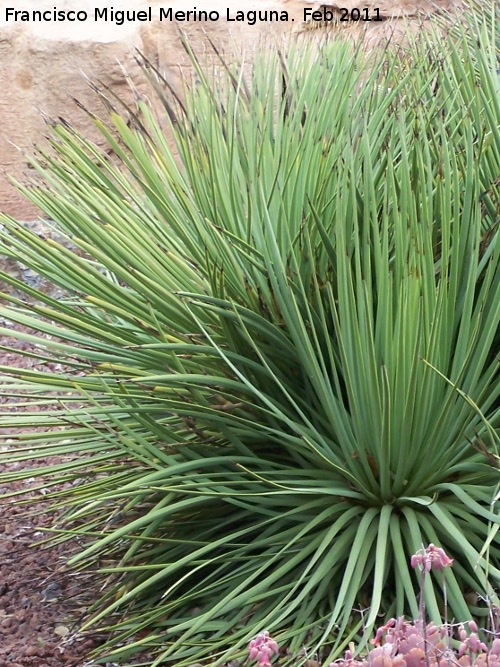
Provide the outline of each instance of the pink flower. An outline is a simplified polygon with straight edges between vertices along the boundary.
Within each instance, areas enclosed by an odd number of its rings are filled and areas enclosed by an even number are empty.
[[[381,645],[381,641],[384,634],[385,634],[392,628],[396,625],[396,619],[390,618],[386,624],[382,626],[377,629],[375,637],[370,640],[370,643],[378,647]]]
[[[270,658],[274,653],[278,653],[279,649],[277,642],[271,638],[268,631],[264,631],[258,634],[250,643],[248,648],[249,652],[249,658],[252,660],[257,658],[259,667],[268,667],[271,665]]]
[[[477,654],[483,652],[487,653],[488,649],[484,642],[481,642],[477,633],[477,624],[473,621],[469,621],[469,627],[472,631],[468,637],[464,627],[461,623],[458,632],[461,643],[458,652],[459,657],[461,657],[467,653],[472,653]]]
[[[427,548],[418,552],[411,557],[411,566],[415,568],[418,567],[428,572],[432,569],[438,570],[453,565],[453,559],[449,558],[443,549],[431,543]]]

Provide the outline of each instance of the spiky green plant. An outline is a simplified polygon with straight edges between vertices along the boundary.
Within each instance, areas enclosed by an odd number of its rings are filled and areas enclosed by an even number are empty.
[[[178,156],[145,101],[126,117],[111,110],[105,120],[94,119],[109,146],[105,152],[63,122],[52,124],[52,150],[32,159],[42,181],[21,189],[72,242],[75,250],[28,232],[19,222],[3,217],[2,250],[66,290],[67,298],[53,299],[4,274],[0,277],[28,298],[2,297],[9,302],[0,315],[45,335],[11,332],[38,345],[41,370],[3,368],[2,396],[18,397],[26,411],[2,413],[0,427],[23,427],[1,460],[22,461],[54,454],[72,458],[40,471],[48,484],[79,479],[53,498],[65,511],[57,527],[61,539],[78,533],[88,538],[71,564],[81,568],[98,564],[110,575],[90,621],[111,635],[100,651],[115,661],[147,647],[161,664],[221,663],[238,654],[249,639],[264,627],[294,651],[323,644],[335,656],[361,627],[372,628],[378,616],[418,615],[418,581],[408,557],[430,541],[444,547],[456,563],[446,580],[450,616],[463,620],[482,611],[467,604],[471,590],[491,598],[500,582],[500,546],[491,537],[499,524],[497,447],[500,422],[499,327],[500,305],[500,99],[495,46],[486,25],[477,41],[471,24],[458,39],[414,44],[412,59],[385,52],[366,63],[362,49],[330,40],[261,55],[250,73],[221,66],[215,78],[198,65],[198,84],[175,101],[149,66],[152,83],[165,104]],[[441,580],[427,582],[425,597],[429,617],[439,621]],[[61,372],[44,372],[42,363],[55,357],[65,365]],[[8,474],[11,479],[35,474],[31,470]]]

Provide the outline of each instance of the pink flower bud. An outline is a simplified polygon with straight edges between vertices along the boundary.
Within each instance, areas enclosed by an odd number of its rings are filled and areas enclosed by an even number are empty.
[[[453,559],[449,558],[445,552],[441,547],[437,547],[431,543],[427,548],[422,551],[418,552],[411,557],[411,566],[415,568],[419,567],[426,572],[430,572],[433,569],[438,570],[453,565]]]
[[[258,653],[257,658],[259,667],[268,667],[272,664],[269,661],[269,654],[266,647],[263,647]]]
[[[278,653],[279,649],[277,642],[271,638],[268,631],[263,631],[256,636],[255,638],[251,640],[248,647],[250,660],[257,659],[259,667],[271,667],[270,658],[274,653]]]
[[[422,558],[420,555],[416,554],[415,554],[411,556],[411,566],[412,568],[416,568],[422,565]]]
[[[427,554],[431,559],[434,569],[442,569],[449,566],[453,565],[453,559],[450,559],[442,548],[436,547],[432,544],[430,544],[427,550]]]

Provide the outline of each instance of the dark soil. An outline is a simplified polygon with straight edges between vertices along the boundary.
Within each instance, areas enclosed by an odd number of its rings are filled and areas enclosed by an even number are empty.
[[[91,573],[77,574],[66,567],[67,560],[79,547],[77,540],[47,548],[40,543],[48,537],[44,529],[49,528],[57,516],[41,493],[32,490],[41,483],[33,477],[0,485],[0,495],[24,491],[28,493],[11,498],[0,498],[0,667],[91,667],[88,656],[97,643],[95,638],[77,634],[78,625],[91,601],[96,599],[98,579]],[[0,351],[0,364],[12,367],[34,367],[38,360],[12,352]],[[53,457],[26,462],[0,463],[0,473],[53,464],[57,460]],[[0,345],[12,346],[25,351],[33,351],[34,347],[30,344],[0,335]],[[0,434],[0,455],[10,449],[9,436],[15,432],[4,430]],[[16,410],[16,404],[0,397],[1,410]]]

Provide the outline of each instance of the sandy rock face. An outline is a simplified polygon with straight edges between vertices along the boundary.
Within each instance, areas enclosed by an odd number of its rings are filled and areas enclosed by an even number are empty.
[[[24,220],[36,217],[36,212],[8,181],[5,172],[22,181],[30,172],[24,152],[32,152],[34,144],[43,144],[46,129],[41,111],[51,118],[63,116],[87,135],[98,139],[87,116],[73,102],[74,97],[91,111],[99,110],[99,103],[84,77],[101,82],[126,99],[130,92],[124,71],[141,87],[140,70],[134,58],[134,49],[138,48],[173,81],[178,81],[187,65],[184,51],[180,43],[179,30],[185,32],[194,48],[202,53],[207,48],[206,34],[228,55],[252,52],[261,39],[292,30],[299,31],[303,24],[305,8],[319,9],[321,3],[295,0],[217,0],[198,4],[211,13],[208,21],[193,11],[197,4],[184,0],[151,0],[147,2],[140,0],[115,3],[124,12],[111,11],[111,6],[88,0],[0,0],[0,211]],[[437,5],[449,7],[449,0],[366,0],[361,3],[355,0],[330,0],[324,4],[334,9],[362,7],[379,10],[382,17],[396,17],[434,10]],[[380,22],[369,25],[383,36]],[[34,15],[34,11],[47,13]]]
[[[85,79],[101,82],[126,99],[131,99],[125,72],[140,86],[141,74],[133,54],[137,48],[156,64],[167,77],[174,81],[183,76],[179,66],[187,66],[185,53],[180,42],[180,30],[187,34],[191,44],[200,52],[207,49],[206,33],[227,54],[253,50],[263,35],[286,31],[301,20],[302,6],[285,1],[261,0],[250,2],[244,0],[227,16],[227,2],[198,3],[221,17],[210,21],[196,20],[176,21],[175,14],[192,10],[196,3],[181,1],[167,3],[160,1],[115,3],[129,13],[123,17],[116,10],[112,13],[108,4],[107,21],[101,12],[107,5],[100,5],[100,17],[95,21],[96,3],[89,0],[7,0],[0,3],[0,168],[15,178],[22,179],[31,172],[22,151],[32,152],[34,144],[43,144],[43,136],[47,129],[42,113],[51,118],[63,116],[87,135],[99,139],[87,115],[73,103],[75,98],[91,111],[99,111],[99,103]],[[36,211],[9,182],[5,173],[0,173],[0,210],[17,218],[28,219],[36,216]],[[272,21],[249,23],[234,20],[241,4],[248,10],[288,13],[289,21]],[[52,20],[54,7],[61,12],[79,11],[87,13],[87,21]],[[126,20],[141,11],[151,16],[152,21]],[[47,21],[32,20],[34,10],[46,13]],[[168,18],[170,8],[173,20],[159,20],[160,8]]]

